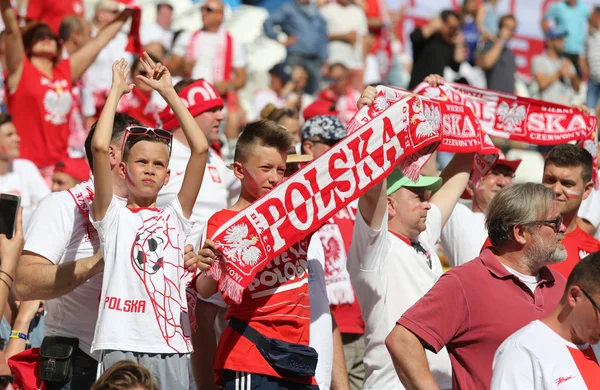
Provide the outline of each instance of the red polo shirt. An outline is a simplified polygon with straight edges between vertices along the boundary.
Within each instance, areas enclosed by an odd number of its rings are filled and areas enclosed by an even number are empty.
[[[577,226],[575,230],[564,235],[562,242],[567,252],[567,257],[565,261],[551,265],[551,268],[561,273],[567,279],[573,269],[577,264],[581,260],[589,254],[593,253],[600,250],[600,242]]]
[[[453,388],[472,389],[480,389],[489,388],[491,382],[493,357],[497,349],[504,340],[517,330],[534,320],[543,318],[551,312],[559,301],[565,288],[565,279],[557,272],[544,267],[540,272],[540,280],[534,293],[522,282],[504,267],[490,249],[485,249],[478,258],[445,273],[427,294],[414,305],[398,320],[398,324],[404,326],[431,346],[436,353],[446,346],[450,356],[453,370]]]

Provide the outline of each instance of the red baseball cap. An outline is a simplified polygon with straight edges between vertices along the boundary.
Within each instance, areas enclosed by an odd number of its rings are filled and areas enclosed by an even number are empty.
[[[69,158],[58,161],[55,165],[55,172],[62,172],[76,179],[81,181],[85,181],[89,180],[90,176],[90,168],[88,163],[86,159],[82,158]]]
[[[335,103],[331,101],[327,100],[316,100],[306,107],[303,112],[303,116],[305,121],[307,121],[312,118],[318,116],[326,115],[327,116],[336,116],[340,113],[335,109]]]
[[[522,160],[520,159],[514,160],[510,160],[506,159],[506,157],[503,152],[499,151],[498,150],[499,156],[496,161],[490,169],[490,170],[498,166],[503,166],[508,167],[514,174],[519,166]],[[469,200],[471,197],[466,189],[461,196],[461,199]]]

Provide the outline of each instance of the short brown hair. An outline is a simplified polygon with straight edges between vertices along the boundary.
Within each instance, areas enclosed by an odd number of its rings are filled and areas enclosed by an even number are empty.
[[[0,113],[0,127],[7,123],[12,123],[12,116],[9,114],[2,113],[1,115]]]
[[[198,81],[198,79],[186,78],[185,78],[176,83],[174,86],[175,91],[179,94],[179,93],[190,85]]]
[[[165,144],[169,149],[171,146],[169,141],[165,138],[159,137],[152,134],[134,135],[126,134],[125,145],[124,143],[122,154],[122,161],[127,162],[130,152],[134,145],[140,142],[144,141]]]
[[[504,187],[492,200],[487,208],[486,221],[486,226],[488,230],[488,235],[492,245],[497,246],[501,245],[506,242],[514,240],[513,227],[519,225],[525,225],[540,219],[545,219],[550,209],[552,202],[555,198],[553,190],[548,188],[541,184],[533,183],[520,183]]]
[[[281,152],[287,154],[294,144],[294,136],[284,127],[271,120],[265,119],[249,123],[243,129],[237,142],[234,157],[234,161],[245,162],[252,153],[254,148],[257,143],[262,146],[271,147],[275,148]]]
[[[589,294],[593,295],[600,292],[600,250],[587,256],[577,263],[577,264],[571,272],[568,278],[565,291],[567,291],[572,286],[577,286],[585,290]]]
[[[545,161],[545,167],[549,162],[557,167],[565,168],[563,167],[572,168],[581,167],[581,174],[584,186],[592,179],[593,167],[593,157],[587,150],[580,146],[571,144],[561,144],[552,148]]]
[[[136,387],[141,387],[145,390],[157,390],[157,385],[149,370],[137,363],[136,362],[124,360],[115,364],[106,371],[96,382],[92,387],[91,390],[130,390]]]

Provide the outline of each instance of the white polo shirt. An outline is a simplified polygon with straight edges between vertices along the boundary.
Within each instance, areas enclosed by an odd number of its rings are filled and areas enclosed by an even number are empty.
[[[593,188],[590,194],[587,199],[583,200],[579,209],[578,213],[578,217],[585,219],[595,227],[596,227],[596,231],[593,238],[600,240],[600,229],[598,229],[600,222],[600,191]]]
[[[223,161],[214,150],[209,149],[208,158],[200,191],[195,204],[191,218],[195,223],[185,243],[192,244],[196,250],[198,249],[202,232],[209,218],[215,213],[232,205],[237,199],[240,189],[240,182],[227,167]],[[178,193],[181,188],[185,171],[191,154],[191,149],[173,138],[171,156],[169,164],[170,174],[169,183],[163,187],[158,196],[157,203],[157,208],[165,208]]]
[[[442,230],[441,239],[442,245],[451,267],[459,266],[479,256],[481,249],[489,235],[485,226],[485,214],[478,212],[474,212],[465,205],[457,203],[450,217]]]
[[[404,389],[395,371],[391,357],[385,345],[385,339],[394,327],[403,313],[428,292],[442,274],[442,268],[434,247],[439,239],[441,231],[441,215],[438,207],[431,203],[426,222],[427,228],[419,237],[419,242],[430,255],[431,269],[425,257],[404,241],[388,231],[388,213],[385,213],[380,229],[374,230],[364,220],[359,209],[357,213],[352,242],[348,257],[348,267],[353,285],[361,307],[365,326],[365,374],[364,389],[381,390]],[[437,354],[426,351],[431,371],[441,389],[448,389],[452,387],[452,372],[449,357],[445,348]]]
[[[94,192],[93,180],[81,183],[68,191],[52,193],[41,202],[33,214],[25,235],[26,242],[24,249],[44,257],[54,264],[60,265],[70,263],[93,256],[100,247],[99,236],[89,219],[88,212]],[[79,349],[98,359],[98,354],[90,354],[90,349],[94,334],[102,285],[102,274],[98,274],[67,294],[46,301],[47,314],[45,318],[45,335],[50,336],[54,335],[79,338]],[[118,198],[124,205],[126,200]]]
[[[496,351],[493,364],[493,373],[491,385],[492,390],[530,389],[535,390],[550,389],[569,390],[596,389],[600,388],[600,367],[599,363],[600,351],[600,345],[576,345],[562,338],[545,324],[537,319],[523,327],[505,340]]]

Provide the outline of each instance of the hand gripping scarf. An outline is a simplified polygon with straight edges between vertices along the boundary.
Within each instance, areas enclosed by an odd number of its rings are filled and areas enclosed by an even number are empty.
[[[595,187],[598,188],[597,162],[596,117],[586,115],[575,108],[539,100],[493,91],[485,90],[455,83],[446,83],[438,87],[432,87],[425,83],[421,83],[415,88],[415,92],[434,99],[447,98],[451,101],[463,104],[471,109],[479,121],[484,130],[489,134],[500,138],[540,145],[553,145],[576,141],[593,156],[593,176]]]
[[[390,174],[397,166],[404,167],[404,171],[417,175],[421,169],[414,162],[431,154],[439,144],[440,138],[438,129],[432,128],[423,114],[424,110],[438,109],[447,103],[423,99],[415,95],[410,95],[399,100],[383,110],[380,115],[365,124],[269,193],[249,206],[217,230],[212,238],[224,258],[217,257],[208,274],[220,282],[218,287],[236,303],[241,302],[243,291],[267,264],[299,240],[318,229],[340,209],[362,195],[370,188]],[[360,111],[367,111],[367,106]]]

